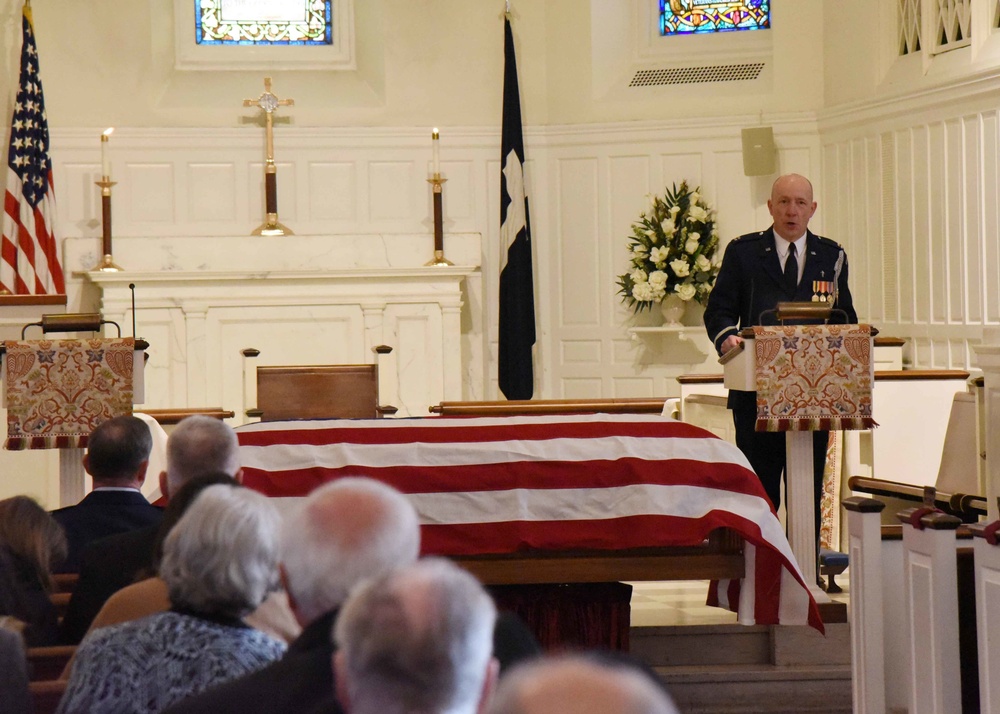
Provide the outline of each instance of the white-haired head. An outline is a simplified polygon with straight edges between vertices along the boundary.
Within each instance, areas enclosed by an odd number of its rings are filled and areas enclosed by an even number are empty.
[[[190,479],[201,475],[224,473],[239,479],[241,469],[238,439],[233,429],[222,421],[205,415],[194,415],[183,419],[169,435],[167,443],[167,468],[164,478],[161,474],[161,488],[166,496],[176,492]]]
[[[266,497],[249,489],[216,484],[202,491],[171,530],[164,542],[160,573],[167,585],[170,601],[174,606],[200,613],[240,617],[254,610],[278,584],[278,558],[280,547],[281,522],[279,513]]]
[[[486,714],[547,714],[558,711],[563,714],[604,714],[609,711],[618,714],[679,714],[671,698],[654,674],[624,660],[601,659],[595,656],[571,655],[560,657],[536,660],[515,666],[500,683]]]
[[[336,688],[344,708],[352,714],[474,714],[493,690],[498,667],[492,655],[496,610],[492,600],[474,576],[444,558],[427,558],[381,578],[364,582],[350,595],[335,624],[333,635],[337,650],[334,659]]]
[[[312,492],[287,522],[282,561],[286,587],[300,622],[305,625],[342,604],[353,587],[366,578],[375,577],[415,561],[419,554],[420,540],[419,520],[413,507],[405,496],[390,486],[370,478],[345,477],[324,485]]]

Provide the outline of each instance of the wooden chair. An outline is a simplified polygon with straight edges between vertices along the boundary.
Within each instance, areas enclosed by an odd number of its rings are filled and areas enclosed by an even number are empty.
[[[353,364],[347,365],[276,366],[261,366],[256,369],[257,389],[257,408],[247,410],[247,416],[258,416],[264,421],[299,419],[378,418],[397,412],[396,407],[378,404],[378,366],[374,364]]]

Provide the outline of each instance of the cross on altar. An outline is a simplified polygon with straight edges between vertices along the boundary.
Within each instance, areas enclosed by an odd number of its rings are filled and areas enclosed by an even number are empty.
[[[292,231],[278,222],[277,207],[276,168],[274,161],[273,130],[273,113],[281,106],[294,106],[294,99],[279,99],[271,91],[271,77],[264,77],[264,92],[256,99],[243,99],[243,107],[256,106],[263,110],[265,118],[266,146],[265,179],[265,222],[254,231],[252,235],[266,235],[270,236],[291,235]]]

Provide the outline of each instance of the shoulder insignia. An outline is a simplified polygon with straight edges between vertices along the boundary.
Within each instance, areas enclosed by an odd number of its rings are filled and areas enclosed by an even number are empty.
[[[842,246],[840,244],[833,240],[823,236],[817,236],[820,242],[824,244],[838,249],[842,249]]]

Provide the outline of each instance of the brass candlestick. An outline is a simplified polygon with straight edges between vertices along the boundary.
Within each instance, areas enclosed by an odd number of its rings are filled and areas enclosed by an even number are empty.
[[[429,266],[450,266],[455,265],[444,257],[443,244],[443,210],[442,206],[443,192],[443,184],[447,179],[442,178],[440,173],[434,173],[432,178],[426,180],[432,184],[434,223],[434,258],[424,265]]]
[[[104,175],[101,181],[94,182],[101,188],[102,216],[102,258],[91,270],[91,272],[97,271],[104,272],[119,272],[124,270],[113,261],[112,252],[112,221],[111,198],[111,187],[117,183],[112,181],[108,175]]]

